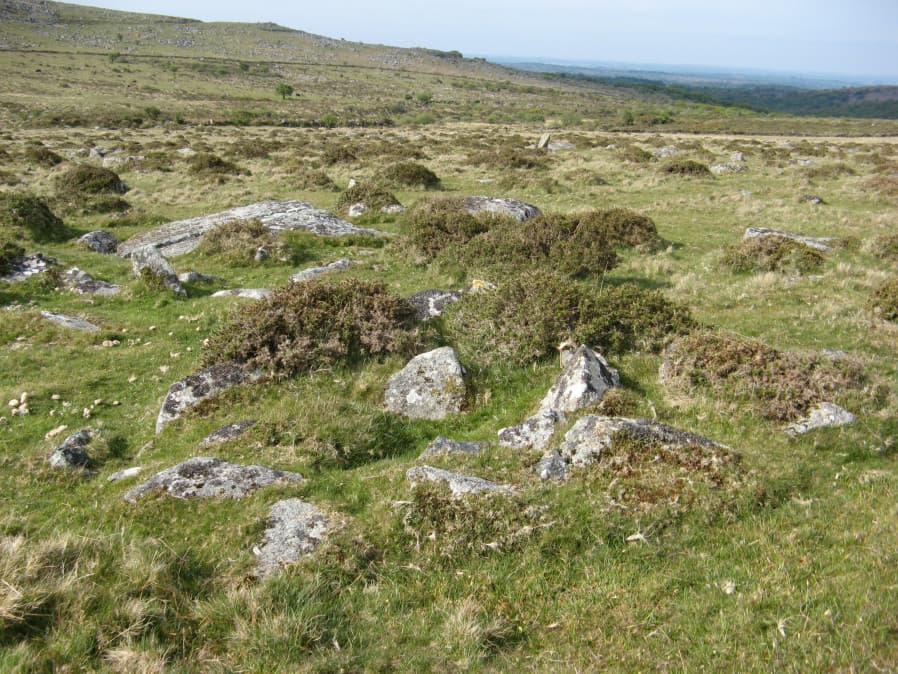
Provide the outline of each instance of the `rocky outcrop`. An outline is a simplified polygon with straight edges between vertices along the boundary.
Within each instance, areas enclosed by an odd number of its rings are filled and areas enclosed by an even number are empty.
[[[97,230],[85,234],[78,239],[78,243],[92,250],[101,254],[111,254],[115,253],[119,244],[118,240],[112,233],[102,230]]]
[[[131,251],[132,270],[138,278],[147,273],[156,278],[163,286],[180,295],[186,295],[186,291],[181,284],[175,271],[171,264],[160,252],[157,248],[150,246],[145,246]]]
[[[222,426],[215,430],[200,441],[200,446],[204,448],[214,445],[224,443],[234,439],[242,435],[251,427],[256,424],[256,420],[244,420]]]
[[[119,255],[128,256],[141,247],[149,246],[159,249],[166,257],[172,257],[190,252],[198,246],[204,234],[218,226],[235,220],[258,219],[274,232],[289,230],[306,230],[322,236],[343,236],[351,234],[382,234],[379,230],[358,227],[337,217],[328,211],[317,208],[307,202],[295,200],[280,201],[266,201],[230,209],[214,214],[195,217],[168,223],[148,232],[137,235],[120,244],[118,249]]]
[[[329,520],[324,512],[312,504],[298,499],[294,498],[276,502],[269,510],[268,521],[262,545],[253,550],[257,556],[256,575],[261,578],[271,577],[281,572],[285,565],[294,563],[304,556],[312,553],[324,539],[329,527]]]
[[[468,494],[491,493],[489,492],[509,493],[513,491],[512,487],[493,482],[477,477],[464,475],[425,465],[411,468],[406,472],[407,481],[414,483],[425,481],[445,483],[454,496],[463,496]]]
[[[465,404],[467,391],[464,376],[465,372],[454,349],[450,347],[442,347],[415,357],[400,371],[391,376],[386,387],[385,404],[389,411],[415,419],[425,419],[438,420],[462,410]]]
[[[70,435],[60,444],[54,450],[47,460],[53,468],[86,468],[90,466],[91,460],[87,453],[86,448],[94,435],[90,429],[82,429]]]
[[[470,196],[464,199],[465,210],[472,214],[483,212],[489,212],[512,217],[519,221],[523,221],[530,218],[536,217],[542,214],[541,210],[535,206],[515,199],[498,197]]]
[[[816,405],[807,416],[787,426],[785,430],[791,435],[800,435],[821,428],[830,428],[854,424],[857,420],[856,416],[850,412],[832,403],[823,402]]]
[[[560,480],[565,480],[569,477],[570,467],[568,463],[558,449],[553,449],[545,454],[538,463],[535,470],[540,479],[545,480],[553,479]]]
[[[831,237],[809,237],[783,231],[764,228],[747,228],[743,237],[743,240],[756,237],[771,236],[786,238],[802,243],[812,248],[825,252],[831,249],[829,244],[836,240]]]
[[[36,275],[44,273],[52,267],[58,265],[56,259],[45,257],[42,253],[38,252],[33,254],[12,259],[6,262],[6,272],[0,278],[2,280],[13,282],[23,281]]]
[[[86,272],[77,268],[71,268],[63,274],[63,283],[71,290],[79,294],[84,294],[104,296],[112,296],[118,294],[121,290],[121,286],[96,279]]]
[[[262,487],[279,483],[303,481],[303,477],[298,474],[256,465],[233,464],[220,459],[208,457],[195,457],[160,472],[142,484],[126,493],[122,499],[133,504],[148,493],[159,492],[180,499],[221,497],[240,498]]]
[[[674,146],[664,146],[655,149],[652,153],[655,157],[662,158],[667,158],[675,156],[678,152],[678,148]]]
[[[185,410],[201,401],[242,383],[255,381],[261,377],[261,373],[249,370],[235,363],[223,363],[211,366],[174,383],[170,387],[157,417],[155,432],[160,433],[166,424],[178,418]]]
[[[52,322],[67,328],[94,332],[99,331],[99,327],[83,319],[49,311],[44,310],[40,312],[44,318]]]
[[[450,454],[472,455],[480,453],[488,444],[485,442],[471,442],[457,441],[444,436],[437,436],[417,458],[422,459],[429,457]]]
[[[418,320],[425,320],[440,316],[448,305],[459,300],[462,296],[462,292],[449,290],[428,289],[417,292],[406,298],[406,301],[414,307],[415,311],[415,315]]]
[[[323,266],[310,267],[292,275],[292,281],[299,282],[310,280],[316,277],[329,272],[346,269],[350,266],[351,262],[348,258],[343,258]]]

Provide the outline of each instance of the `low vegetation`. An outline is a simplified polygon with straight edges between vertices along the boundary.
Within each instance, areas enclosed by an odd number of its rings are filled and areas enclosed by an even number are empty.
[[[800,274],[816,272],[822,267],[825,258],[822,252],[796,240],[775,236],[759,236],[745,239],[738,244],[725,249],[720,263],[723,268],[740,273],[773,272],[796,273]]]
[[[72,232],[59,217],[55,215],[44,199],[27,193],[10,193],[0,196],[0,238],[9,241],[31,241],[37,243],[66,240],[71,237]]]
[[[386,167],[376,174],[375,180],[387,187],[395,189],[407,188],[438,189],[441,185],[439,177],[432,171],[423,165],[413,162],[400,162]]]
[[[875,315],[887,321],[898,322],[898,278],[893,278],[881,284],[875,288],[868,303]]]
[[[288,242],[279,237],[257,219],[252,220],[235,220],[216,227],[204,236],[198,249],[200,255],[219,258],[221,263],[238,266],[270,261],[283,263],[293,261],[294,252]]]

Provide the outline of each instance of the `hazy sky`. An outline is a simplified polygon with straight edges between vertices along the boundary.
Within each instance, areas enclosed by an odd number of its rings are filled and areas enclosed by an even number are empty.
[[[79,4],[195,18],[207,21],[267,21],[336,38],[401,46],[421,46],[479,54],[661,64],[683,64],[890,77],[898,84],[898,0],[551,0],[376,0],[318,0],[294,3],[254,3],[238,0],[81,0]]]

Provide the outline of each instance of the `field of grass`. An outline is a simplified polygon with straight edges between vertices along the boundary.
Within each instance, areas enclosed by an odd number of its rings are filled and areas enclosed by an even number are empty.
[[[121,57],[80,53],[50,28],[42,39],[2,26],[1,70],[0,199],[28,193],[43,198],[69,231],[35,241],[0,210],[0,246],[7,240],[124,287],[115,298],[74,294],[52,274],[16,283],[0,281],[0,664],[0,671],[226,672],[267,671],[778,671],[889,672],[898,669],[898,466],[898,325],[876,312],[871,297],[896,275],[898,141],[894,122],[797,119],[673,105],[673,122],[649,123],[669,103],[498,72],[486,64],[446,67],[447,57],[420,55],[398,66],[368,68],[374,47],[346,63],[321,64],[328,45],[310,49],[309,64],[263,60],[240,67],[242,55],[177,47],[157,38],[195,24],[161,22],[156,37]],[[189,283],[184,298],[134,278],[129,260],[93,253],[75,242],[82,233],[104,228],[122,240],[171,220],[268,199],[301,199],[334,210],[350,179],[376,183],[392,164],[412,160],[440,178],[439,189],[390,187],[409,208],[437,196],[489,195],[519,198],[554,216],[621,207],[653,219],[662,245],[618,249],[616,266],[559,281],[597,302],[623,286],[655,291],[690,312],[700,334],[734,334],[807,359],[828,349],[845,352],[862,373],[860,384],[831,394],[859,417],[856,424],[791,438],[759,402],[770,392],[750,377],[723,387],[676,386],[658,377],[664,354],[639,341],[604,354],[621,375],[620,409],[715,439],[741,458],[717,483],[693,466],[671,469],[659,455],[601,462],[561,483],[540,481],[532,470],[542,454],[499,447],[496,432],[529,416],[559,372],[557,355],[519,365],[470,353],[468,410],[443,421],[414,421],[384,411],[383,387],[407,359],[395,354],[232,389],[153,434],[157,412],[171,383],[201,368],[205,344],[247,300],[209,296],[220,288],[279,288],[299,269],[348,257],[353,265],[329,277],[378,281],[400,297],[427,288],[465,289],[476,278],[511,285],[532,261],[517,258],[520,269],[498,268],[460,247],[427,257],[412,244],[414,213],[364,215],[354,221],[386,232],[381,237],[334,240],[296,233],[282,235],[289,259],[242,263],[200,250],[171,260],[178,271],[197,270],[219,280]],[[304,483],[262,489],[241,500],[180,500],[158,496],[127,504],[122,494],[158,471],[199,454],[300,472]],[[276,578],[260,581],[252,573],[269,506],[288,496],[310,500],[329,514],[333,526],[323,547]],[[727,262],[748,226],[837,239],[816,269],[735,272]],[[413,488],[404,477],[426,445],[440,435],[491,443],[477,456],[437,458],[432,465],[518,486],[514,495],[453,498],[439,488]],[[125,212],[98,212],[97,200],[68,194],[64,177],[74,164],[100,165],[87,151],[98,145],[127,186]],[[66,434],[87,426],[101,432],[89,447],[93,472],[53,470],[45,459]],[[726,162],[742,151],[746,171],[699,177],[667,172],[670,161]],[[202,450],[198,441],[225,423],[251,418],[259,423],[233,442]],[[195,172],[180,148],[214,155],[237,165],[233,174]],[[42,319],[41,309],[81,316],[100,326],[96,333],[73,332]],[[81,51],[113,51],[120,31],[101,22]],[[434,323],[424,340],[434,344],[471,337],[448,321]],[[561,147],[545,154],[528,148],[547,130]],[[280,80],[294,83],[301,96],[281,102],[273,91]],[[28,393],[29,415],[11,415],[5,402]],[[141,476],[114,483],[105,478],[131,466],[143,466]],[[348,122],[393,117],[393,124],[350,128]],[[664,147],[678,148],[672,158],[654,157]],[[757,361],[747,374],[763,373],[769,362]]]

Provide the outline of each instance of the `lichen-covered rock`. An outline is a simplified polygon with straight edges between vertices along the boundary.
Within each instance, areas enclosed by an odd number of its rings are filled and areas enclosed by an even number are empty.
[[[87,453],[86,448],[94,435],[90,429],[82,429],[70,435],[60,444],[54,450],[47,460],[53,468],[85,468],[90,466],[91,460]]]
[[[512,487],[493,482],[477,477],[464,475],[425,465],[411,468],[406,473],[407,480],[414,483],[424,481],[445,482],[454,496],[463,496],[467,494],[475,494],[489,492],[502,492],[507,493],[513,491]]]
[[[160,433],[166,424],[180,417],[183,411],[204,399],[218,394],[236,385],[257,380],[261,377],[261,373],[249,370],[235,363],[220,363],[206,368],[172,384],[170,387],[157,417],[155,432]]]
[[[731,162],[725,162],[723,163],[718,163],[711,165],[710,169],[713,174],[720,175],[726,173],[744,172],[748,168],[743,164]]]
[[[119,244],[118,240],[112,233],[102,230],[97,230],[85,234],[77,239],[78,243],[92,250],[101,254],[111,254],[115,253]]]
[[[762,236],[773,236],[791,239],[804,244],[812,248],[825,252],[831,249],[829,245],[836,239],[830,237],[809,237],[779,230],[775,230],[766,228],[757,228],[751,227],[746,229],[743,239],[747,239]]]
[[[172,257],[190,252],[197,248],[204,234],[218,226],[235,220],[258,219],[272,231],[297,230],[309,231],[322,236],[343,236],[351,234],[382,234],[379,230],[358,227],[337,217],[328,211],[316,208],[308,202],[293,200],[276,201],[272,200],[229,209],[221,212],[168,223],[150,231],[135,236],[120,244],[118,251],[121,256],[128,256],[141,247],[150,246],[159,249],[165,256]]]
[[[499,442],[501,446],[517,449],[533,448],[539,450],[545,449],[555,431],[557,425],[564,417],[555,410],[542,410],[533,416],[516,425],[500,429],[498,433]]]
[[[259,288],[241,288],[237,289],[230,289],[218,291],[210,295],[213,297],[231,297],[231,296],[256,300],[262,299],[272,294],[271,289]]]
[[[186,291],[180,282],[174,269],[168,260],[155,248],[151,246],[145,246],[131,251],[132,270],[137,277],[141,277],[142,273],[148,272],[159,280],[163,286],[180,295],[186,295]]]
[[[294,498],[277,502],[269,509],[268,524],[264,536],[264,542],[255,551],[257,556],[256,575],[261,578],[271,577],[281,572],[286,564],[294,563],[302,557],[312,553],[324,539],[329,527],[329,521],[327,515],[313,504]]]
[[[403,369],[391,376],[386,387],[385,404],[389,411],[415,419],[425,419],[438,420],[455,413],[461,412],[465,404],[467,392],[464,376],[465,372],[454,349],[450,347],[442,347],[414,357]]]
[[[678,149],[674,146],[664,146],[655,149],[652,153],[655,157],[664,158],[668,158],[674,156],[678,153]]]
[[[63,283],[71,290],[79,294],[85,294],[105,296],[112,296],[118,294],[121,290],[121,286],[96,279],[86,272],[77,268],[70,268],[63,275]]]
[[[94,332],[99,331],[99,327],[83,319],[45,310],[41,310],[41,315],[46,319],[52,322],[67,328]]]
[[[57,260],[54,258],[45,257],[41,251],[33,254],[25,256],[17,257],[7,261],[6,265],[6,272],[0,278],[5,281],[16,282],[23,281],[36,275],[44,273],[52,267],[57,266]]]
[[[306,281],[329,272],[346,269],[350,266],[351,262],[348,258],[343,258],[322,266],[310,267],[292,275],[292,280],[297,282]]]
[[[563,370],[540,403],[540,411],[550,410],[562,413],[572,412],[594,402],[599,401],[608,389],[620,385],[619,373],[600,355],[585,345],[565,354]]]
[[[448,305],[459,300],[462,296],[462,292],[449,290],[429,289],[416,292],[405,300],[415,308],[415,315],[418,320],[426,320],[435,317],[440,316]]]
[[[498,197],[474,196],[465,197],[464,204],[465,210],[472,214],[484,212],[489,212],[512,217],[519,221],[523,221],[541,215],[541,210],[535,206],[515,199]]]
[[[785,430],[791,435],[797,435],[821,428],[832,428],[856,423],[856,416],[850,412],[832,403],[823,402],[816,405],[807,416],[787,426]]]
[[[213,445],[227,442],[240,436],[257,423],[255,420],[244,420],[225,425],[215,430],[200,441],[200,446],[204,448]]]
[[[126,502],[134,503],[149,492],[160,492],[176,498],[210,498],[217,497],[240,498],[262,487],[278,483],[303,481],[303,477],[296,473],[278,470],[263,466],[235,464],[216,458],[206,457],[195,457],[158,473],[148,480],[125,494],[123,498]]]
[[[569,476],[570,468],[568,463],[557,449],[553,449],[546,453],[537,464],[535,471],[542,480],[556,479],[554,480],[566,480]]]
[[[487,442],[471,442],[457,441],[444,436],[439,436],[432,441],[418,457],[420,459],[438,455],[449,454],[458,454],[469,455],[478,454],[487,446]]]

